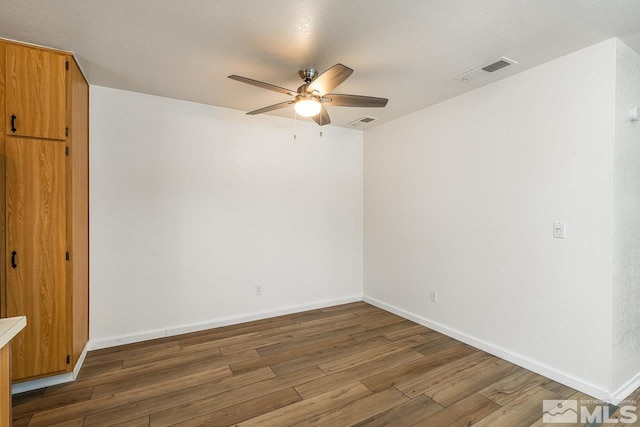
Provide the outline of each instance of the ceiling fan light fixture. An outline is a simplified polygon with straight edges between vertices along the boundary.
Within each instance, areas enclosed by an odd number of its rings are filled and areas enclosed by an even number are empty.
[[[353,73],[353,69],[338,63],[319,75],[315,69],[309,68],[304,68],[298,72],[305,82],[295,91],[271,84],[236,75],[229,75],[230,79],[290,96],[294,98],[289,100],[248,112],[247,115],[255,115],[273,111],[288,107],[293,104],[297,115],[310,118],[320,126],[329,125],[331,121],[324,104],[339,107],[356,107],[365,108],[386,106],[388,99],[357,95],[339,94],[330,93],[342,83]]]
[[[314,98],[302,98],[295,102],[294,108],[297,114],[304,117],[312,117],[320,113],[322,107],[320,102]]]

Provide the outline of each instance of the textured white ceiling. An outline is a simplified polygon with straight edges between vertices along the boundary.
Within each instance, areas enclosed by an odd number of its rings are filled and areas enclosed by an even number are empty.
[[[334,125],[342,126],[367,114],[381,118],[370,126],[404,115],[608,38],[618,36],[640,53],[640,0],[232,0],[0,0],[0,36],[74,51],[91,84],[147,93],[247,111],[287,100],[286,96],[226,79],[232,73],[294,89],[302,83],[297,74],[299,67],[313,67],[321,71],[339,62],[353,68],[356,72],[334,92],[385,97],[391,99],[385,109],[327,107]],[[460,82],[455,76],[477,66],[496,60],[502,56],[517,60],[518,65],[472,83]],[[293,118],[293,109],[289,108],[272,114]]]

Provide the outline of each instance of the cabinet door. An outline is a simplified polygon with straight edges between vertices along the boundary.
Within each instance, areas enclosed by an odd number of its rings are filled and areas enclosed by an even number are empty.
[[[66,330],[66,235],[65,146],[61,141],[6,138],[6,237],[7,317],[27,315],[27,327],[12,342],[12,363],[14,379],[28,378],[65,370],[67,350]]]
[[[7,44],[5,48],[6,76],[6,134],[13,136],[27,136],[41,138],[64,140],[66,124],[66,57],[60,54],[43,50],[16,45]]]

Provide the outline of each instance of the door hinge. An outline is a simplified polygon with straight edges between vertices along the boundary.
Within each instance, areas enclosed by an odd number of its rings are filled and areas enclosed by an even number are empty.
[[[65,149],[65,155],[68,156],[69,156],[70,152],[70,150],[68,146],[66,146]]]
[[[70,355],[67,355],[66,358],[66,363],[69,364],[71,363],[71,360]]]
[[[69,134],[69,129],[67,126],[65,129],[65,136],[67,136],[68,138]]]
[[[69,69],[69,61],[65,61],[65,67],[68,72]]]
[[[65,257],[67,262],[68,261],[70,260],[70,253],[71,252],[67,251]]]

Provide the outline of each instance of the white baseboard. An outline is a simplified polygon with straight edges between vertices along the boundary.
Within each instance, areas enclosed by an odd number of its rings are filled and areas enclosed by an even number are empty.
[[[363,301],[422,325],[501,358],[529,370],[585,393],[595,398],[607,401],[614,401],[621,398],[624,393],[629,390],[625,397],[636,388],[630,389],[633,385],[640,381],[640,373],[635,382],[629,382],[625,389],[615,393],[560,371],[552,367],[488,342],[477,338],[442,324],[396,307],[370,297],[364,296]]]
[[[77,377],[83,364],[87,354],[88,350],[88,343],[86,343],[84,348],[74,368],[73,373],[73,379],[74,381]]]
[[[633,377],[614,392],[612,394],[614,401],[621,401],[628,397],[630,394],[640,387],[640,372]]]
[[[13,384],[11,390],[13,394],[17,394],[38,389],[52,386],[74,381],[77,377],[87,354],[88,348],[88,343],[84,348],[72,372],[62,374],[44,378]]]
[[[337,299],[320,301],[310,304],[296,306],[292,306],[278,309],[252,313],[237,316],[218,319],[213,319],[208,321],[155,330],[146,331],[133,334],[105,338],[91,339],[88,345],[90,350],[94,350],[161,338],[199,331],[209,329],[278,316],[353,302],[362,301],[363,297],[361,293],[351,296]]]

